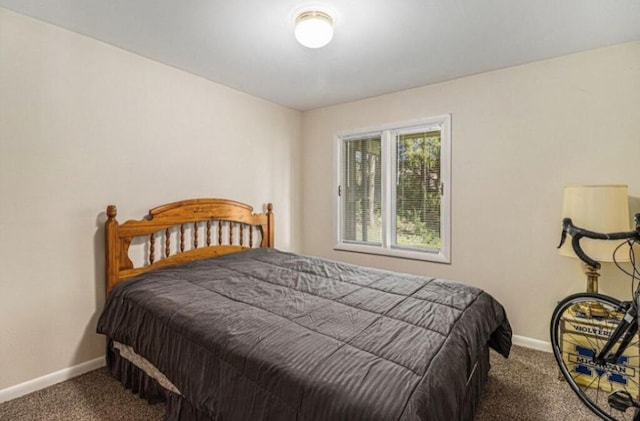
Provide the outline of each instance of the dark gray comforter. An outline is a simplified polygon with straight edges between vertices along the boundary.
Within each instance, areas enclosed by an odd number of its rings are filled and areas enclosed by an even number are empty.
[[[488,344],[506,357],[511,345],[511,330],[502,306],[482,290],[449,281],[377,270],[268,249],[257,249],[151,272],[118,285],[110,295],[98,323],[98,331],[119,342],[130,345],[168,377],[194,406],[222,420],[460,420],[460,406],[465,394],[465,385],[481,352]]]

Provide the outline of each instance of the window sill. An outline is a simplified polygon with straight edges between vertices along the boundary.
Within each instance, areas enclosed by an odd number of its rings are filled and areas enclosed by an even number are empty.
[[[450,264],[450,257],[441,250],[436,252],[418,251],[398,249],[394,249],[382,248],[378,246],[372,246],[340,243],[333,247],[334,250],[378,255],[415,260],[428,261],[440,263]]]

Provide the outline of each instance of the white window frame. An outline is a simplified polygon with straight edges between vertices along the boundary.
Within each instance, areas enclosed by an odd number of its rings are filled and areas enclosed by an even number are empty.
[[[334,234],[334,250],[364,253],[444,263],[451,263],[451,115],[447,114],[408,122],[339,132],[334,135]],[[440,248],[431,250],[427,249],[423,250],[397,247],[392,246],[392,226],[394,219],[393,200],[395,188],[393,181],[395,162],[395,151],[393,139],[397,133],[414,132],[418,130],[423,131],[439,130],[441,134],[440,167],[441,175],[440,240]],[[347,242],[342,241],[342,199],[340,195],[340,185],[343,179],[344,163],[344,141],[375,135],[381,135],[382,166],[381,206],[382,222],[382,245]]]

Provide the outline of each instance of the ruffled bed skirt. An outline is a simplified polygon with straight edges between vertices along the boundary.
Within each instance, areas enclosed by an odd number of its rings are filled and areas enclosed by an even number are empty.
[[[166,404],[165,421],[217,421],[216,418],[194,407],[181,395],[168,390],[163,387],[153,378],[127,359],[121,356],[119,350],[114,347],[110,340],[107,349],[107,367],[111,374],[122,383],[124,387],[146,400],[151,404],[162,402]],[[464,420],[472,420],[487,380],[490,367],[489,348],[485,347],[478,356],[473,370],[467,382],[466,394],[462,412]]]
[[[106,359],[108,369],[111,375],[120,381],[123,386],[147,401],[151,404],[164,402],[166,406],[165,421],[216,421],[208,414],[203,412],[194,407],[179,394],[170,391],[161,386],[155,379],[149,376],[141,369],[125,358],[121,357],[118,349],[114,348],[111,341],[109,341]]]
[[[462,418],[464,420],[472,420],[486,384],[488,380],[490,365],[489,347],[487,345],[480,353],[477,358],[476,364],[473,372],[468,380],[466,390],[466,394],[463,405]]]

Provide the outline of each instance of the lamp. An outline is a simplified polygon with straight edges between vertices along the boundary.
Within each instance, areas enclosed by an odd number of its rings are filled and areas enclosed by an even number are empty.
[[[563,218],[571,218],[575,225],[589,230],[603,233],[629,231],[628,187],[624,185],[569,185],[564,188],[563,209]],[[599,262],[612,262],[613,253],[619,243],[610,241],[583,238],[580,243],[583,249],[588,256]],[[587,292],[598,292],[598,280],[599,274],[596,269],[587,265]],[[566,242],[559,250],[560,255],[577,258],[571,246],[570,242]],[[615,256],[618,262],[629,261],[628,256]]]
[[[334,19],[328,12],[315,9],[307,9],[296,15],[295,22],[295,27],[294,34],[297,41],[304,46],[310,48],[320,48],[326,45],[332,40],[333,34],[333,27]]]

